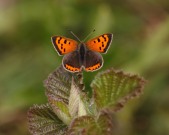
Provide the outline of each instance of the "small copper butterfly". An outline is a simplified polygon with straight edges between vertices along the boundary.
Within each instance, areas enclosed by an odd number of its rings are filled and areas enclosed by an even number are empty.
[[[79,72],[83,70],[81,69],[85,69],[87,71],[93,71],[97,70],[101,68],[103,64],[103,59],[100,53],[106,53],[110,45],[113,38],[113,34],[104,34],[85,42],[87,43],[82,42],[77,38],[80,42],[80,43],[72,39],[61,36],[52,36],[51,39],[55,49],[58,53],[60,55],[64,55],[62,62],[63,67],[68,71],[71,72]]]

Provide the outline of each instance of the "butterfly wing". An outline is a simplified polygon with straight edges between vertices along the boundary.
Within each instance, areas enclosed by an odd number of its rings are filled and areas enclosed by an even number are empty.
[[[84,65],[86,71],[93,71],[97,70],[101,68],[103,64],[103,59],[101,55],[102,54],[97,53],[99,52],[94,52],[90,50],[87,50],[85,56],[85,60],[83,65]]]
[[[63,55],[74,51],[77,49],[78,45],[78,43],[74,40],[60,36],[54,36],[52,37],[51,38],[51,39],[55,49],[56,49],[59,55]]]
[[[81,71],[81,68],[80,55],[78,51],[74,51],[70,53],[65,55],[62,61],[62,64],[64,68],[70,72],[77,72]]]
[[[113,34],[105,34],[101,35],[93,39],[89,40],[86,44],[87,48],[90,50],[102,53],[106,53],[110,45],[113,38]]]

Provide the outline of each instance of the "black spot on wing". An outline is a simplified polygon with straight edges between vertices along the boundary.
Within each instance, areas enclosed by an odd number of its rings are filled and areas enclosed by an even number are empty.
[[[59,45],[62,38],[61,36],[59,40],[58,39],[58,43]]]
[[[104,47],[104,43],[102,41],[102,47]]]
[[[103,34],[102,36],[104,39],[105,42],[106,40],[106,38]]]
[[[108,38],[108,41],[106,47],[104,48],[104,52],[106,52],[108,48],[109,47],[112,40],[112,34],[107,34]]]
[[[63,44],[61,44],[61,49],[63,49]]]
[[[65,45],[67,42],[67,40],[64,40]]]
[[[62,53],[58,47],[57,42],[56,44],[56,40],[58,37],[57,36],[53,36],[52,38],[52,42],[54,46],[54,47],[61,56],[62,54]]]

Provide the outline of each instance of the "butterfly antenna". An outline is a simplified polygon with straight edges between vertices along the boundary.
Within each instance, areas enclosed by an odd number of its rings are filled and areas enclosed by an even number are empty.
[[[91,33],[92,35],[95,31],[95,29],[87,35],[83,41],[85,41],[90,35],[91,37]]]
[[[81,44],[82,42],[71,30],[70,32]]]

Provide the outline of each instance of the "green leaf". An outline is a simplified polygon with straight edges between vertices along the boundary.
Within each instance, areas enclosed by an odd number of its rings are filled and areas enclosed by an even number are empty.
[[[87,132],[88,128],[92,127],[94,125],[95,127],[95,119],[93,117],[89,116],[82,116],[80,117],[79,117],[73,120],[70,125],[69,128],[69,129],[68,133],[72,135],[79,135],[77,134],[85,135]]]
[[[56,69],[53,73],[52,72],[44,82],[44,85],[46,89],[46,95],[47,97],[52,96],[56,97],[57,98],[62,99],[66,102],[68,103],[70,92],[72,81],[72,77],[73,77],[75,82],[80,89],[83,90],[84,88],[83,79],[83,75],[80,73],[74,73],[74,74],[67,71],[62,67],[62,64],[60,67]]]
[[[78,85],[74,80],[74,78],[72,78],[72,83],[70,92],[69,103],[69,111],[72,117],[73,118],[77,116],[87,115],[86,114],[86,112],[85,107],[82,100],[81,101],[81,96],[82,92],[79,87]]]
[[[145,84],[145,80],[137,75],[132,75],[124,73],[123,71],[115,70],[112,67],[112,69],[99,73],[95,78],[91,84],[91,86],[93,90],[93,99],[96,105],[98,110],[105,108],[106,108],[110,109],[114,111],[118,110],[123,107],[126,102],[130,99],[140,95],[142,92]]]
[[[71,120],[71,116],[70,116],[68,107],[67,102],[66,104],[62,98],[60,98],[60,99],[53,96],[49,96],[48,99],[50,105],[55,113],[58,117],[59,118],[67,125],[69,125],[69,124]]]
[[[104,135],[102,134],[108,135],[112,135],[114,131],[115,127],[114,129],[114,124],[113,115],[110,113],[103,110],[100,112],[99,118],[98,116],[97,125],[98,123],[100,130],[101,128],[100,133],[100,135]]]
[[[67,126],[57,117],[48,104],[46,105],[35,105],[29,109],[28,114],[29,125],[29,129],[31,133],[31,134],[42,135],[63,135],[65,134],[67,130]]]
[[[112,117],[107,113],[101,113],[98,118],[97,120],[96,118],[89,116],[84,116],[77,118],[73,120],[69,127],[68,133],[72,135],[80,135],[78,134],[83,135],[112,135],[113,131],[113,124]]]
[[[83,116],[88,114],[87,110],[87,106],[86,108],[85,103],[87,103],[87,101],[82,100],[81,96],[79,100],[78,113],[78,117]]]
[[[52,74],[49,75],[47,80],[45,80],[46,94],[48,98],[49,104],[52,108],[55,113],[64,123],[68,125],[70,122],[70,116],[68,108],[68,102],[71,86],[72,74],[64,70],[62,66],[59,67],[59,68],[55,70]]]
[[[79,105],[80,93],[79,87],[75,84],[73,77],[72,79],[72,83],[70,92],[69,103],[69,111],[72,117],[73,117],[77,116],[78,110]]]
[[[69,94],[71,86],[72,74],[64,70],[62,66],[61,65],[58,69],[48,76],[47,80],[45,80],[44,84],[46,88],[46,94],[48,98],[51,96],[55,97],[56,98],[61,99],[68,103]]]
[[[79,101],[80,98],[78,96],[80,95],[78,94],[81,90],[82,92],[83,87],[82,80],[83,78],[81,73],[76,74],[78,73],[73,74],[69,72],[68,72],[61,66],[57,69],[51,74],[49,75],[48,79],[44,82],[46,89],[46,94],[48,98],[49,103],[53,110],[56,114],[64,123],[68,125],[69,124],[71,120],[71,116],[74,117],[78,111],[79,107],[79,102],[76,102],[77,100]],[[72,77],[74,82],[72,84]],[[70,91],[72,91],[71,93],[70,95]]]

